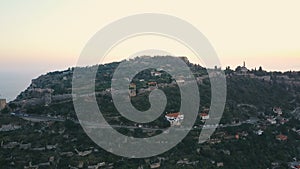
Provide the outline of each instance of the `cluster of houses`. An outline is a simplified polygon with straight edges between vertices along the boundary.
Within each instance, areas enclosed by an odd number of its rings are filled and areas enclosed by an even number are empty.
[[[31,163],[30,161],[28,166],[24,166],[24,169],[39,169],[41,167],[49,167],[51,164],[51,162],[40,163],[38,164],[33,165],[32,162]]]
[[[184,115],[180,112],[176,112],[174,113],[167,113],[165,116],[166,120],[170,123],[171,126],[180,126],[181,124],[184,119]],[[205,109],[200,113],[199,114],[200,119],[204,122],[204,121],[209,119],[210,118],[208,112],[209,114],[209,109]]]
[[[20,150],[42,151],[50,150],[54,150],[57,148],[57,144],[55,145],[47,145],[43,147],[32,147],[32,145],[31,143],[27,143],[11,142],[4,144],[3,140],[1,143],[1,148],[6,149],[13,149],[19,147]],[[55,157],[54,156],[50,156],[52,157],[49,157],[49,161],[46,162],[33,165],[32,162],[29,162],[29,165],[23,167],[26,169],[37,169],[41,167],[49,166],[53,165],[55,161]],[[82,151],[75,149],[76,154],[81,157],[84,157],[89,155],[94,151],[98,151],[97,149]],[[89,165],[88,168],[91,169],[97,169],[106,165],[105,161],[101,163],[97,163],[96,165]],[[60,156],[62,156],[71,157],[75,155],[73,152],[59,152]],[[82,161],[81,161],[77,167],[74,168],[83,168],[84,164]],[[113,163],[106,166],[109,167],[107,168],[113,168]]]
[[[279,107],[275,107],[273,108],[273,112],[274,112],[276,116],[275,117],[273,116],[266,116],[266,119],[268,123],[273,125],[274,124],[284,124],[288,122],[289,120],[289,119],[282,117],[282,115],[283,113],[281,108]]]
[[[158,86],[157,82],[154,82],[152,81],[147,83],[148,87],[149,88],[144,89],[146,88],[142,88],[138,89],[137,88],[135,83],[130,83],[129,88],[129,96],[131,97],[133,97],[137,96],[137,92],[140,93],[145,93],[145,92],[154,90],[158,88]]]
[[[182,160],[177,161],[177,165],[195,165],[199,163],[199,161],[189,161],[189,159],[185,158]]]
[[[271,75],[258,76],[251,72],[246,66],[245,62],[244,61],[243,66],[239,66],[232,74],[227,75],[228,79],[229,78],[232,76],[242,76],[249,77],[249,78],[262,80],[268,82],[272,81]],[[290,82],[292,84],[299,84],[300,86],[300,81],[298,81],[294,79],[289,78],[287,75],[276,75],[276,79],[280,81],[284,81],[288,83]],[[158,82],[148,82],[147,85],[148,85],[148,89],[144,89],[144,88],[138,90],[139,93],[144,93],[144,92],[153,90],[159,87],[160,86],[156,83]],[[129,93],[130,97],[132,97],[136,96],[137,92],[136,85],[132,83],[129,87]],[[154,70],[150,72],[152,77],[161,77],[163,73],[162,70]],[[201,84],[202,82],[203,84],[203,80],[209,78],[209,76],[207,75],[201,75],[203,76],[196,77],[197,82]],[[185,82],[184,77],[178,77],[175,83],[180,84],[185,84]],[[162,87],[170,85],[171,84],[160,84]],[[142,81],[144,81],[144,79],[139,80]]]
[[[169,158],[158,157],[156,160],[152,161],[152,162],[148,159],[145,160],[146,163],[149,164],[150,168],[153,169],[161,168],[161,165],[163,161],[169,160]],[[194,166],[201,162],[197,160],[198,161],[190,161],[188,158],[184,158],[179,160],[175,163],[179,166],[186,165],[187,165]],[[219,167],[223,167],[224,165],[225,164],[221,165],[219,163],[219,166],[217,165]],[[141,166],[137,169],[142,169],[145,167]]]
[[[21,128],[21,126],[19,125],[11,124],[7,124],[5,125],[1,125],[0,132],[3,131],[3,132],[16,130]]]
[[[274,106],[273,111],[276,116],[275,117],[273,116],[266,116],[266,122],[268,122],[263,125],[276,125],[274,124],[280,125],[280,124],[282,125],[288,122],[289,120],[289,119],[282,117],[283,113],[282,109],[279,107],[275,107]],[[283,134],[279,134],[275,136],[275,139],[279,141],[286,141],[288,140],[288,136],[287,136]],[[263,129],[264,128],[266,127],[259,127],[261,128],[257,131],[255,133],[260,136],[261,134],[262,136],[264,132]]]
[[[147,88],[139,88],[138,90],[135,83],[130,83],[129,88],[129,95],[130,97],[134,97],[138,94],[136,93],[143,93],[151,91],[159,88],[160,87],[164,88],[165,87],[172,87],[176,85],[182,85],[186,83],[185,78],[184,76],[179,76],[175,78],[177,79],[175,80],[173,79],[171,83],[159,83],[159,85],[156,81],[152,80],[149,81],[145,84],[147,84]],[[150,72],[150,75],[155,78],[156,77],[162,77],[163,71],[163,69],[158,69]],[[141,79],[138,81],[142,82],[145,82],[145,79]],[[127,80],[129,80],[128,78]]]
[[[226,132],[220,131],[215,133],[213,138],[211,138],[206,142],[209,144],[217,144],[222,142],[222,140],[237,140],[242,139],[244,140],[249,134],[249,133],[245,131],[241,132],[237,132],[236,134],[229,134]]]
[[[230,74],[226,77],[237,76],[242,76],[249,77],[249,78],[262,80],[267,82],[271,82],[273,79],[273,78],[277,80],[277,82],[282,83],[290,84],[291,85],[295,85],[299,86],[300,84],[300,83],[299,79],[292,78],[287,75],[271,75],[273,76],[269,75],[258,76],[251,72],[246,66],[245,62],[244,61],[243,66],[238,66],[236,70],[236,71],[231,74]]]
[[[275,107],[274,106],[273,111],[276,115],[276,117],[272,116],[266,116],[266,121],[261,121],[261,124],[258,124],[256,125],[258,129],[252,132],[259,136],[263,135],[264,133],[264,129],[266,129],[266,126],[275,124],[279,124],[278,125],[287,123],[290,120],[281,116],[283,113],[281,108],[279,107]],[[239,132],[234,135],[229,135],[225,132],[220,132],[214,133],[214,137],[209,139],[207,143],[212,144],[217,144],[222,142],[222,140],[226,140],[237,139],[237,140],[242,139],[247,139],[245,138],[249,135],[248,133],[244,131],[245,132]],[[280,133],[281,134],[275,135],[275,139],[279,141],[286,141],[288,140],[288,136]],[[206,112],[209,110],[206,110],[199,114],[202,120],[206,120],[209,119],[209,114]],[[292,129],[292,130],[300,135],[300,130],[295,129],[297,128]]]
[[[48,145],[41,147],[32,147],[32,144],[31,143],[27,143],[13,142],[9,142],[5,144],[3,140],[1,143],[1,148],[6,149],[13,149],[17,147],[19,147],[20,150],[27,150],[38,151],[53,150],[57,148],[57,144],[55,145]]]
[[[89,169],[97,169],[105,167],[105,168],[112,169],[114,164],[112,163],[107,164],[106,162],[98,162],[100,163],[92,164],[94,165],[88,164],[87,167]],[[72,169],[80,169],[85,168],[85,164],[84,161],[79,161],[78,166],[76,167],[74,167],[70,165],[69,168]]]
[[[48,162],[41,163],[33,165],[30,161],[28,166],[24,166],[24,169],[39,169],[41,167],[49,167],[54,163],[55,159],[55,158],[56,157],[52,156],[50,157]],[[87,165],[87,168],[90,169],[97,169],[105,167],[109,169],[112,169],[113,167],[113,163],[107,164],[105,162],[102,162],[98,163],[94,165]],[[69,166],[70,169],[80,169],[85,168],[85,163],[83,161],[79,161],[78,166],[75,167],[70,165]]]

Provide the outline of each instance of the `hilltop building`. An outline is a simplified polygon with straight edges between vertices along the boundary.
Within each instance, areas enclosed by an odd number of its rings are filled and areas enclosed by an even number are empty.
[[[6,99],[0,99],[0,110],[4,109],[6,107],[7,103],[6,104]]]
[[[241,75],[244,76],[248,74],[249,70],[246,66],[245,60],[243,63],[243,66],[238,66],[236,69],[236,73],[237,75]]]

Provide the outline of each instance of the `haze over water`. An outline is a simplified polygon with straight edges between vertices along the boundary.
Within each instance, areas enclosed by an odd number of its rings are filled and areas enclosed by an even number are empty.
[[[279,1],[267,0],[263,1],[255,0],[246,2],[233,0],[213,2],[209,1],[204,3],[198,0],[192,0],[188,2],[168,0],[160,1],[117,1],[113,0],[105,2],[99,1],[91,1],[87,3],[83,1],[19,1],[12,0],[0,2],[0,96],[12,100],[29,85],[32,79],[51,71],[62,70],[75,66],[78,57],[82,49],[90,38],[103,27],[114,21],[124,17],[140,13],[162,13],[178,17],[190,23],[201,31],[207,38],[215,49],[220,59],[223,68],[229,66],[233,69],[245,61],[249,69],[261,66],[266,70],[279,70],[283,71],[300,70],[300,36],[299,11],[300,1],[296,0]],[[189,52],[172,42],[150,37],[146,39],[135,39],[127,41],[125,45],[112,52],[111,56],[118,60],[142,50],[151,49],[171,49],[166,51],[178,56],[190,56]]]

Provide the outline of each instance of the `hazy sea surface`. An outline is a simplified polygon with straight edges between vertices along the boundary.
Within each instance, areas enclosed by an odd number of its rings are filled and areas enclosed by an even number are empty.
[[[0,72],[0,98],[5,98],[9,101],[10,101],[14,100],[21,91],[23,91],[30,85],[31,81],[34,77],[34,75],[26,73],[4,72]]]

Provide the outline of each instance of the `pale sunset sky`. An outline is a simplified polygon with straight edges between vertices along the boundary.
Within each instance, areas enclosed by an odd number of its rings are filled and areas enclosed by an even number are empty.
[[[213,0],[209,1],[189,0],[190,1],[174,0],[112,0],[108,1],[50,0],[39,1],[35,0],[20,1],[16,0],[0,1],[0,96],[11,100],[30,84],[31,79],[53,70],[61,70],[75,66],[81,51],[89,39],[99,30],[110,23],[123,17],[141,13],[160,13],[175,16],[189,22],[200,30],[208,39],[217,52],[223,68],[228,65],[234,68],[245,61],[249,69],[261,66],[267,70],[300,70],[300,24],[299,20],[300,14],[300,0],[253,0],[249,1],[235,0],[217,1]],[[172,40],[153,36],[137,37],[124,42],[112,50],[107,61],[125,58],[131,54],[148,48],[171,50],[169,52],[175,55],[192,55],[191,52]]]

